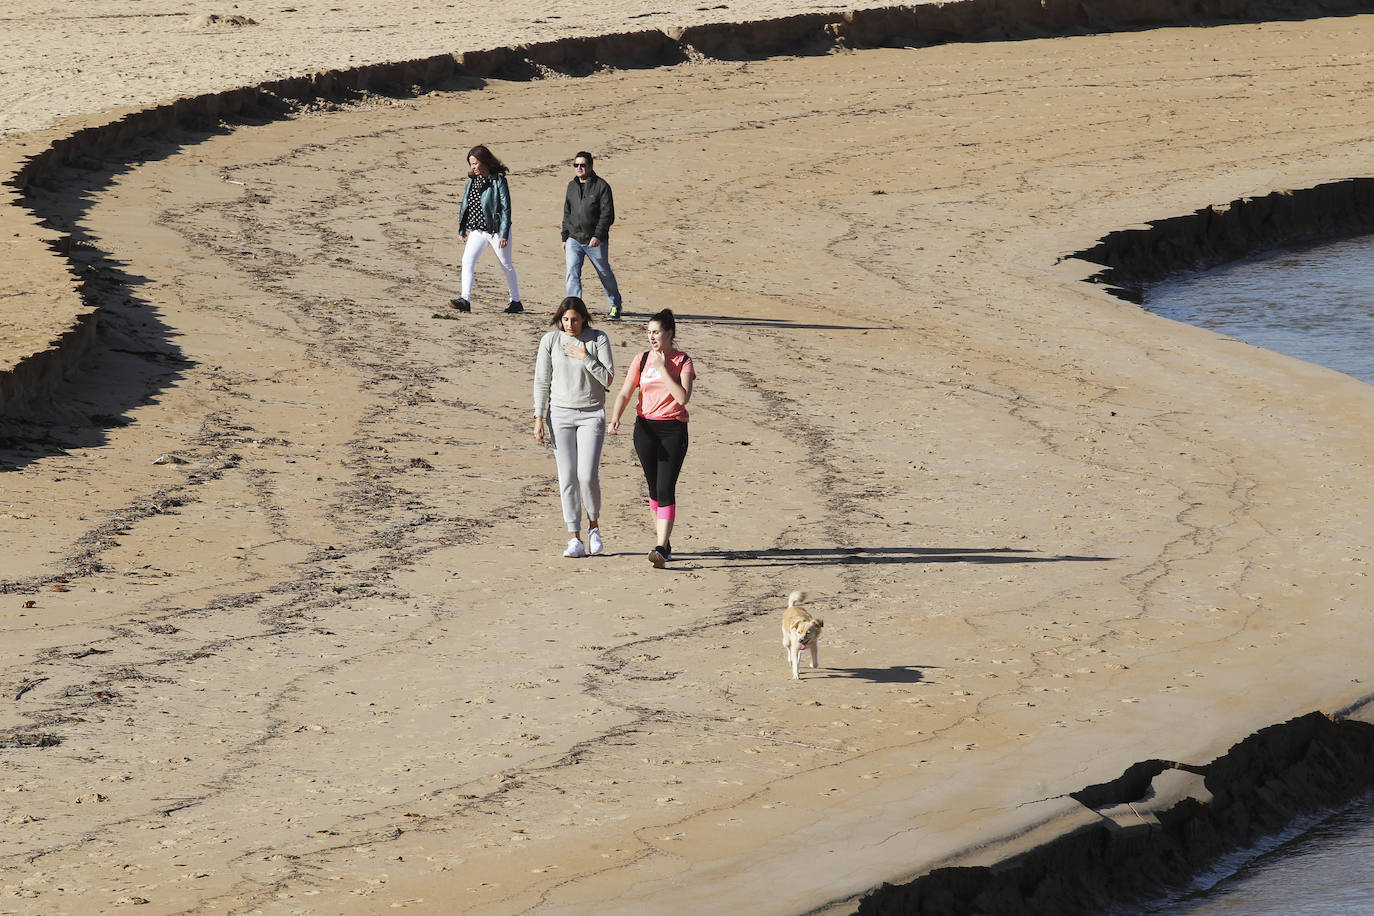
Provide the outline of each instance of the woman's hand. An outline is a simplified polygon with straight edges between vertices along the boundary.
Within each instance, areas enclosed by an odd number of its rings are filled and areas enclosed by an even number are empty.
[[[534,438],[540,445],[544,444],[546,436],[545,419],[541,416],[534,419]]]
[[[660,350],[652,348],[648,351],[647,365],[661,369],[666,365],[665,354]]]
[[[504,248],[508,247],[509,241],[508,239],[503,237],[499,239],[499,247]]]
[[[568,357],[578,360],[584,360],[588,355],[585,343],[578,339],[574,338],[570,340],[566,338],[563,342],[563,350]]]
[[[621,389],[616,398],[611,413],[612,418],[609,428],[612,435],[617,434],[620,427],[620,417],[626,408],[634,390],[637,384],[628,373]]]

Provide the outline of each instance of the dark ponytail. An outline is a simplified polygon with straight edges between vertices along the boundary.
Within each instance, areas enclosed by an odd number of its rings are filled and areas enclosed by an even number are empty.
[[[658,322],[661,329],[669,332],[676,341],[676,330],[674,314],[670,309],[663,309],[653,315],[649,320]]]

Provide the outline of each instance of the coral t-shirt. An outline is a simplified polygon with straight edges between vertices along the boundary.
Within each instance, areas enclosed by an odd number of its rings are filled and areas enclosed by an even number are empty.
[[[640,396],[636,411],[637,415],[649,419],[675,419],[685,422],[689,419],[687,409],[675,400],[661,370],[657,367],[646,363],[646,350],[631,360],[628,378],[639,386]],[[665,368],[669,376],[681,386],[684,378],[695,378],[696,374],[691,357],[683,351],[677,351],[665,358]],[[641,375],[641,365],[645,366]]]

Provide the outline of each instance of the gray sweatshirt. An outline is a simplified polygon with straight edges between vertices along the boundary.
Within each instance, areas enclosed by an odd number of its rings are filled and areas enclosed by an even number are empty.
[[[614,372],[612,348],[605,332],[585,327],[577,339],[585,344],[588,356],[580,361],[571,357],[563,351],[563,341],[568,339],[560,329],[552,329],[542,337],[538,349],[533,390],[534,416],[547,416],[549,405],[566,408],[604,408],[607,391],[610,387]]]

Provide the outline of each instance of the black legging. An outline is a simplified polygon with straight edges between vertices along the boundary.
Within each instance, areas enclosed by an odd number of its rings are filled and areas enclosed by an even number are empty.
[[[673,419],[651,419],[636,417],[633,442],[647,482],[651,506],[658,512],[674,508],[676,483],[688,450],[688,423]],[[657,517],[674,518],[674,513]]]

